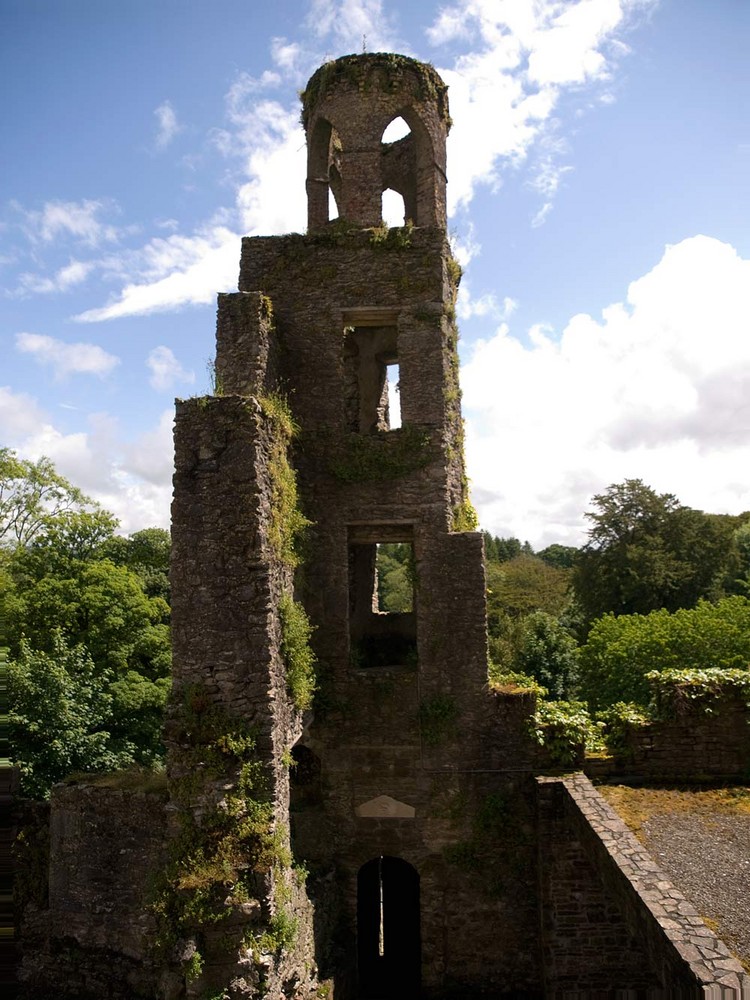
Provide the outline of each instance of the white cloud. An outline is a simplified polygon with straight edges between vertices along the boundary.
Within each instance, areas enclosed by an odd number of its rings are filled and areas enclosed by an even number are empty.
[[[67,291],[74,287],[83,283],[96,266],[93,262],[87,262],[72,260],[69,264],[59,269],[51,278],[36,274],[25,272],[20,275],[18,289],[9,294],[22,297],[31,294],[47,294]]]
[[[157,149],[165,149],[182,129],[178,121],[176,113],[168,99],[158,106],[153,113],[157,121],[157,133],[155,139],[155,144]]]
[[[497,187],[504,168],[522,160],[536,141],[546,136],[563,90],[607,81],[626,46],[615,36],[626,29],[632,14],[654,4],[657,0],[572,0],[563,4],[556,0],[457,0],[443,8],[426,34],[434,46],[453,42],[468,48],[449,68],[438,70],[450,87],[451,112],[455,123],[449,139],[449,213],[469,204],[479,183]],[[557,166],[562,150],[551,146],[535,176],[549,204],[567,167]],[[540,225],[548,209],[537,215],[536,224]]]
[[[130,475],[146,481],[154,487],[163,487],[171,485],[173,461],[173,436],[174,410],[170,408],[163,411],[155,428],[140,435],[134,443],[126,448],[124,453],[123,470]]]
[[[326,38],[338,46],[338,54],[366,51],[372,52],[394,50],[404,51],[403,43],[397,42],[391,20],[384,10],[382,0],[312,0],[310,12],[306,21],[307,27],[320,39]]]
[[[42,412],[33,398],[26,394],[15,392],[8,386],[0,386],[0,439],[5,447],[13,447],[16,443],[32,433],[39,425],[43,419]]]
[[[119,358],[107,352],[97,345],[82,342],[68,343],[46,335],[24,332],[16,334],[16,346],[19,351],[31,355],[38,363],[52,366],[56,379],[62,379],[71,374],[91,374],[101,377],[108,376],[120,362]]]
[[[78,202],[50,201],[45,203],[42,210],[26,212],[16,203],[15,208],[25,216],[25,229],[30,239],[36,240],[40,239],[47,243],[66,235],[72,236],[85,245],[96,247],[104,243],[117,240],[118,234],[116,227],[102,221],[98,217],[103,211],[111,211],[116,207],[110,202],[88,199]]]
[[[490,292],[475,298],[471,293],[470,287],[467,281],[463,280],[460,285],[457,306],[457,313],[460,319],[465,320],[475,317],[491,317],[497,320],[507,320],[517,309],[518,303],[510,297],[506,296],[503,300],[502,304],[498,302],[494,293]]]
[[[118,518],[121,532],[129,533],[147,526],[169,527],[173,449],[171,437],[172,409],[164,411],[155,427],[128,444],[120,439],[117,421],[105,414],[90,414],[86,431],[64,434],[30,396],[0,386],[0,433],[3,443],[17,451],[21,457],[36,460],[44,455],[53,461],[58,471]]]
[[[553,203],[550,201],[546,201],[532,217],[531,224],[532,228],[538,228],[543,225],[547,218],[553,207]]]
[[[172,388],[177,382],[192,383],[196,380],[194,372],[184,369],[175,356],[172,350],[162,345],[153,349],[147,357],[146,364],[151,373],[149,380],[150,385],[157,390],[167,390]]]
[[[286,72],[295,72],[302,53],[302,49],[299,43],[293,42],[288,42],[286,38],[280,37],[273,37],[271,45],[271,53],[274,63]]]
[[[235,88],[230,95],[229,114],[235,129],[231,142],[234,151],[242,157],[243,174],[248,180],[240,185],[237,194],[237,205],[241,218],[242,231],[251,235],[303,231],[306,226],[306,146],[297,108],[289,110],[273,100],[258,101],[246,89]]]
[[[117,298],[107,305],[88,310],[74,317],[78,322],[94,322],[173,309],[189,304],[197,305],[213,302],[218,291],[236,287],[240,249],[240,236],[223,226],[213,226],[192,237],[172,236],[165,239],[154,239],[134,257],[131,266],[139,280],[132,281],[125,285]]]
[[[750,510],[750,286],[750,263],[720,241],[699,235],[667,248],[662,259],[650,272],[630,285],[625,302],[607,307],[599,321],[583,313],[571,319],[559,339],[540,326],[529,331],[530,346],[521,345],[504,323],[492,338],[477,345],[462,374],[467,422],[467,453],[482,524],[493,532],[527,537],[535,544],[582,541],[583,515],[592,494],[626,478],[641,478],[658,491],[675,493],[683,503],[713,512]]]

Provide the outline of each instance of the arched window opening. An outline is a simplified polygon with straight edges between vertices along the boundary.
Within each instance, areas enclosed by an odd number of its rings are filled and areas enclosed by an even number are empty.
[[[335,144],[336,137],[329,122],[321,118],[317,122],[308,141],[307,189],[308,201],[308,228],[315,229],[323,226],[329,221],[330,205],[330,192],[332,185],[330,181],[330,169],[336,155]]]
[[[402,859],[388,856],[381,856],[365,863],[358,874],[357,911],[357,938],[359,995],[367,1000],[385,997],[411,1000],[419,995],[421,983],[421,959],[419,875],[412,865]]]
[[[384,131],[381,140],[382,143],[387,144],[395,142],[409,135],[411,131],[410,126],[400,115],[391,121]]]
[[[328,194],[328,221],[335,221],[339,216],[338,208],[333,190],[329,187]]]
[[[399,227],[404,225],[406,220],[406,211],[404,198],[401,194],[390,188],[383,191],[381,217],[386,224],[391,227]]]
[[[404,118],[399,116],[393,119],[383,132],[381,144],[381,181],[383,190],[381,214],[384,221],[390,226],[403,226],[407,220],[419,225],[417,217],[417,177],[416,136]]]

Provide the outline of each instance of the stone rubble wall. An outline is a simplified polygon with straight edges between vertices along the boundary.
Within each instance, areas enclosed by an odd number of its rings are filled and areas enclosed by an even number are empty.
[[[624,746],[610,757],[586,761],[585,772],[595,778],[680,781],[744,779],[750,771],[750,709],[745,698],[726,696],[714,699],[708,707],[703,701],[682,706],[682,710],[671,713],[671,717],[630,728],[625,735]]]
[[[101,786],[94,777],[89,784],[55,786],[51,795],[50,814],[49,900],[47,909],[26,908],[25,954],[19,977],[24,998],[46,1000],[50,997],[98,1000],[103,996],[117,1000],[159,997],[165,982],[160,964],[154,953],[155,923],[148,910],[153,875],[165,864],[166,793],[120,790]]]
[[[302,732],[302,719],[287,689],[286,669],[281,652],[280,597],[292,594],[293,570],[274,547],[270,535],[277,501],[271,464],[278,458],[278,427],[254,397],[231,395],[178,402],[175,436],[176,461],[173,524],[172,572],[173,690],[166,729],[170,789],[183,824],[199,829],[232,796],[242,798],[241,767],[228,757],[224,773],[196,772],[196,742],[186,710],[198,691],[203,717],[224,719],[253,734],[265,775],[266,793],[272,805],[276,855],[279,860],[289,849],[289,776],[285,758]],[[315,962],[311,905],[291,870],[280,860],[254,876],[255,899],[240,905],[226,899],[231,913],[214,928],[196,927],[196,941],[206,963],[198,980],[188,984],[187,995],[197,997],[231,983],[231,997],[254,995],[261,989],[276,997],[289,992],[301,998],[315,989]],[[262,934],[281,912],[296,926],[294,941],[282,950],[262,952]],[[257,298],[249,304],[232,299],[220,308],[220,337],[229,310],[239,322],[257,315],[265,322],[270,314],[266,303]],[[216,366],[228,379],[232,368]],[[239,381],[244,369],[231,376]]]
[[[542,946],[547,997],[558,998],[599,996],[602,990],[643,990],[648,1000],[672,997],[750,998],[750,979],[725,946],[704,923],[695,909],[663,874],[639,842],[585,776],[580,774],[564,778],[538,778]]]

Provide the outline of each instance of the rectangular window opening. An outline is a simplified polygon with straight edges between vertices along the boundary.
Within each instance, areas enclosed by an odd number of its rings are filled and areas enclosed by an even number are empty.
[[[399,368],[397,348],[397,327],[390,325],[378,326],[347,326],[344,331],[343,356],[345,379],[345,398],[346,420],[349,430],[362,434],[375,434],[401,427],[401,409],[399,391]]]
[[[416,578],[413,543],[410,528],[390,533],[381,526],[380,541],[369,527],[350,528],[349,553],[349,623],[351,662],[354,668],[386,667],[390,668],[415,669],[417,664],[416,620]]]

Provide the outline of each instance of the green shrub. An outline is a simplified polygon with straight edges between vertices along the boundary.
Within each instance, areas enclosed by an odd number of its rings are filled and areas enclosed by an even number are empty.
[[[750,702],[750,670],[716,668],[654,671],[647,673],[646,678],[651,687],[654,707],[657,716],[673,717],[675,712],[679,713],[693,707],[710,714],[717,709],[722,697],[735,695]]]
[[[620,752],[627,748],[627,738],[632,731],[648,724],[652,718],[649,712],[639,705],[633,703],[619,702],[596,714],[596,720],[603,725],[604,736],[607,749],[612,752]]]
[[[652,699],[652,685],[647,676],[650,672],[681,671],[704,671],[710,668],[746,670],[750,659],[750,600],[736,595],[713,604],[703,600],[694,608],[670,612],[662,610],[645,615],[606,615],[593,624],[586,643],[580,650],[580,693],[595,709],[621,702],[631,702],[646,707]]]
[[[269,470],[271,478],[271,520],[269,528],[269,539],[272,547],[279,558],[289,566],[297,566],[300,561],[299,547],[303,533],[311,523],[300,510],[296,473],[289,461],[288,453],[290,444],[299,431],[286,399],[277,393],[259,398],[259,403],[273,430],[269,460]]]
[[[540,701],[531,722],[533,736],[538,744],[546,749],[551,763],[562,766],[569,766],[577,764],[583,751],[601,749],[602,725],[592,720],[584,703],[576,701],[562,701],[550,702]]]

